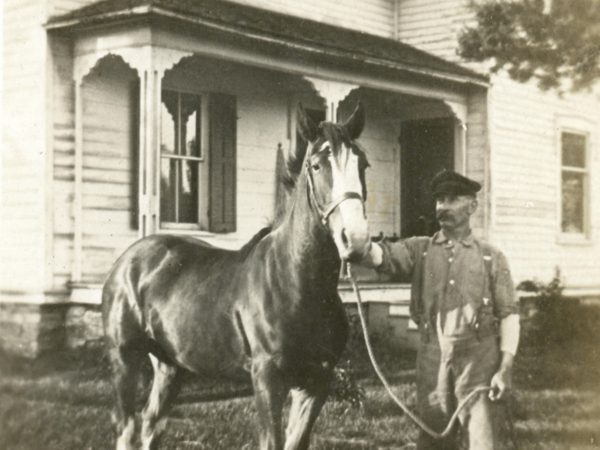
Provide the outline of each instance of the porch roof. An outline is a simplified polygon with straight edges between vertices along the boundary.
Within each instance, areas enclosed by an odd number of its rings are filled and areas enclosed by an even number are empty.
[[[411,73],[427,77],[487,86],[488,77],[398,41],[323,23],[222,0],[102,0],[63,15],[51,17],[46,24],[47,30],[74,31],[132,20],[162,19],[186,23],[231,37],[239,37],[306,57],[324,56],[331,60],[342,62],[359,63],[369,68],[406,74]]]

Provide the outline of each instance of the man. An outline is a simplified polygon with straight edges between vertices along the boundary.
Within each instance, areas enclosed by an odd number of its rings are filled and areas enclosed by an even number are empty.
[[[417,398],[419,411],[426,423],[439,431],[443,430],[456,407],[477,386],[492,386],[491,392],[478,395],[463,411],[459,417],[464,437],[468,439],[470,449],[477,450],[493,449],[496,439],[495,422],[492,418],[493,402],[500,400],[511,386],[511,372],[519,338],[519,319],[514,287],[506,259],[501,252],[473,236],[469,221],[477,206],[476,193],[481,189],[480,184],[452,171],[443,171],[435,176],[430,185],[436,202],[436,216],[442,229],[431,237],[413,237],[394,243],[385,242],[374,244],[362,263],[384,273],[399,277],[412,277],[410,317],[418,324],[421,336],[417,359]],[[417,449],[451,449],[457,447],[455,435],[443,440],[436,440],[421,431]]]

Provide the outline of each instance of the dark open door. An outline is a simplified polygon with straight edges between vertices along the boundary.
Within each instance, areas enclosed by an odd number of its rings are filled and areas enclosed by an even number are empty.
[[[402,122],[400,139],[401,149],[401,237],[424,235],[431,235],[440,228],[435,218],[435,203],[429,188],[431,180],[436,173],[443,169],[454,169],[454,120],[450,118],[435,119],[413,120]]]

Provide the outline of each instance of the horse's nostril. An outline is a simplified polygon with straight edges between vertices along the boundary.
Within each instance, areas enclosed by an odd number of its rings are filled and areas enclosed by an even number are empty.
[[[345,227],[341,232],[341,239],[344,246],[348,247],[349,242],[347,237]]]

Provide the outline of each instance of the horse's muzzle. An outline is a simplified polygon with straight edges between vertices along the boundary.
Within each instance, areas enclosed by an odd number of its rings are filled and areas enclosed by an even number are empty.
[[[341,259],[352,262],[359,261],[366,253],[370,247],[370,239],[368,227],[366,219],[363,216],[352,221],[345,221],[345,226],[343,226],[339,232],[339,236],[336,240]]]

